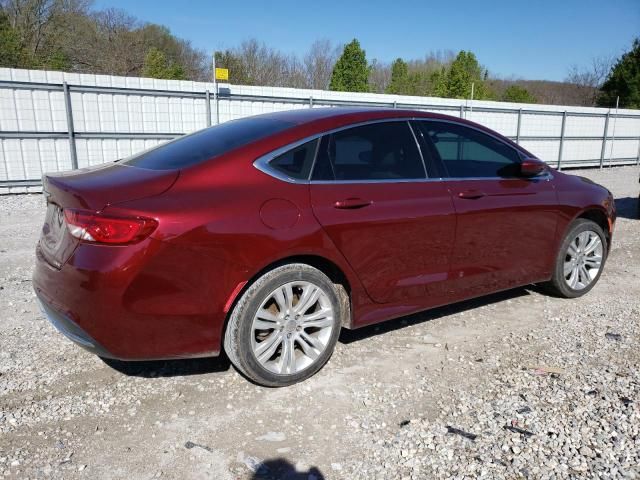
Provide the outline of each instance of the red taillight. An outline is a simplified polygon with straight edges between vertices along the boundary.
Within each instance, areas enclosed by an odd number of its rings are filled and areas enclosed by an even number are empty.
[[[158,225],[157,221],[149,218],[113,216],[79,210],[65,209],[64,213],[67,225],[72,236],[87,242],[109,244],[129,244],[138,242],[149,236]]]

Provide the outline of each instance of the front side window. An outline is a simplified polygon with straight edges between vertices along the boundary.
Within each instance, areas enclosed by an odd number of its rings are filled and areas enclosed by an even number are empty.
[[[515,149],[499,140],[477,130],[458,124],[433,121],[416,122],[426,142],[430,143],[446,168],[449,177],[459,178],[514,177],[518,175],[519,169],[520,157]]]
[[[361,126],[339,131],[324,137],[320,145],[313,176],[313,180],[329,180],[346,181],[422,179],[426,176],[422,160],[414,138],[406,122],[387,122]]]

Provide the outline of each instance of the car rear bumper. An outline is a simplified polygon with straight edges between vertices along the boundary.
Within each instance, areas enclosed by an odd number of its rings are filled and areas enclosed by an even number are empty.
[[[125,247],[107,247],[81,243],[66,263],[59,269],[52,267],[38,250],[33,279],[33,287],[45,313],[53,325],[71,340],[87,350],[100,356],[121,360],[150,360],[215,356],[219,354],[227,304],[231,293],[246,273],[237,267],[209,257],[194,249],[177,246],[153,239],[148,239],[138,244]]]
[[[52,325],[61,333],[79,346],[94,354],[104,358],[116,358],[103,347],[80,327],[68,317],[54,309],[38,296],[38,303],[43,313]]]

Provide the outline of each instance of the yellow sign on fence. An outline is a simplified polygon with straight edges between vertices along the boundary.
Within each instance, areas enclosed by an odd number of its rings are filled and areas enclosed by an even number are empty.
[[[215,68],[215,76],[216,80],[221,80],[228,81],[229,77],[229,70],[225,68]]]

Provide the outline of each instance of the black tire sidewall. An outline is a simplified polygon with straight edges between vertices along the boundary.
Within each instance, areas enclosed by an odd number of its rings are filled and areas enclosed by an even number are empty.
[[[238,319],[237,342],[237,360],[240,364],[240,370],[253,380],[265,386],[287,386],[304,380],[312,376],[324,366],[331,356],[337,342],[340,332],[342,314],[339,299],[335,287],[328,277],[318,270],[312,267],[301,264],[291,268],[278,269],[265,275],[270,277],[260,284],[259,288],[247,291],[248,295],[244,302]],[[252,334],[252,322],[255,314],[265,298],[280,286],[294,281],[308,281],[322,288],[327,295],[334,310],[334,328],[326,348],[314,363],[302,371],[291,375],[278,375],[265,369],[256,358],[251,348]]]
[[[603,271],[608,255],[608,244],[604,233],[601,227],[596,223],[590,220],[584,219],[577,219],[567,233],[562,243],[557,257],[553,279],[554,286],[562,296],[569,298],[575,298],[583,295],[589,292],[597,283]],[[593,231],[599,236],[603,246],[603,256],[601,265],[597,275],[587,287],[579,290],[573,289],[567,285],[564,276],[564,262],[569,244],[580,233],[586,231]]]

